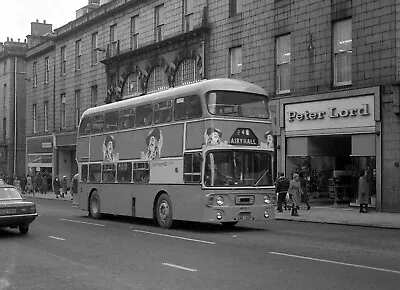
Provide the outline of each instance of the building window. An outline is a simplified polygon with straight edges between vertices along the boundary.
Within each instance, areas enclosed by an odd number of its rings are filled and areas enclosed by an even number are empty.
[[[34,62],[33,65],[33,87],[36,88],[37,86],[37,62]]]
[[[3,73],[5,74],[7,71],[7,60],[4,61]]]
[[[65,75],[66,73],[66,46],[62,47],[61,48],[61,75]]]
[[[230,17],[235,16],[242,13],[243,11],[243,7],[244,1],[242,0],[230,0]]]
[[[45,60],[45,84],[48,84],[49,82],[50,69],[49,64],[49,57],[46,57]]]
[[[66,97],[65,93],[63,94],[61,94],[61,100],[60,115],[61,125],[61,129],[65,129],[66,127]]]
[[[44,131],[47,132],[48,132],[48,101],[45,101],[44,104]]]
[[[351,72],[352,38],[352,23],[350,18],[345,20],[334,22],[333,29],[333,42],[334,50],[333,48],[334,76],[334,86],[350,85],[352,83],[351,76]]]
[[[77,40],[75,43],[75,66],[76,70],[80,70],[81,68],[81,40]]]
[[[133,50],[138,48],[138,36],[139,16],[137,15],[131,18],[131,49]]]
[[[126,98],[130,97],[139,96],[141,91],[140,92],[140,88],[139,75],[136,73],[131,73],[126,77],[125,82],[123,88],[122,94],[122,98]]]
[[[163,40],[163,29],[164,21],[163,16],[164,6],[163,4],[158,6],[155,9],[155,41],[158,42]]]
[[[115,24],[111,26],[110,27],[110,36],[111,52],[111,56],[113,56],[117,55],[118,49],[118,44],[116,34],[116,29],[117,25]]]
[[[92,66],[97,64],[98,62],[98,34],[97,32],[92,34],[92,53],[91,62]]]
[[[33,104],[33,133],[36,133],[37,131],[37,127],[36,129],[37,123],[37,105],[35,104]]]
[[[80,90],[76,90],[75,93],[75,124],[77,128],[79,126],[80,114],[80,95],[81,91]]]
[[[4,95],[3,102],[3,107],[6,107],[7,101],[7,84],[4,84],[3,89],[3,97]]]
[[[156,66],[152,71],[147,82],[147,92],[159,91],[160,90],[168,89],[168,84],[166,80],[164,68],[160,66]]]
[[[196,69],[195,59],[191,58],[186,58],[188,59],[185,59],[181,62],[176,70],[174,77],[174,86],[186,85],[187,84],[195,82],[201,80],[201,78],[198,69]]]
[[[290,92],[290,42],[291,44],[290,38],[290,34],[282,36],[276,38],[276,93],[285,93]]]
[[[91,88],[90,103],[91,107],[96,107],[97,105],[97,98],[98,90],[97,85],[93,85],[95,86],[91,86]]]
[[[242,48],[240,45],[239,47],[235,47],[230,49],[230,74],[232,75],[240,73],[242,70]]]
[[[193,28],[193,20],[194,16],[193,12],[194,0],[183,0],[184,8],[184,32],[187,32],[192,30]]]

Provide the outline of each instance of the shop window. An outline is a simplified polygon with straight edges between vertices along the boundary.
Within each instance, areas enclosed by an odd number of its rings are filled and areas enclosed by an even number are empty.
[[[163,123],[170,122],[172,118],[172,101],[170,100],[167,101],[158,103],[154,105],[154,123],[157,124]]]
[[[114,131],[118,129],[118,123],[119,115],[118,111],[113,111],[115,112],[109,112],[105,114],[104,125],[104,132],[110,131]]]
[[[150,175],[149,163],[147,162],[135,162],[134,165],[133,170],[134,182],[143,183],[148,183],[149,181],[149,173]]]
[[[102,182],[107,183],[111,183],[115,182],[116,172],[116,168],[115,164],[103,164],[102,167]]]
[[[126,129],[133,128],[135,124],[135,112],[134,108],[130,108],[128,109],[122,110],[119,115],[119,128],[123,130],[124,129]]]
[[[201,179],[201,154],[200,152],[197,152],[193,153],[188,153],[184,154],[184,172],[183,174],[185,183],[200,183]]]
[[[143,126],[150,125],[152,122],[153,112],[153,108],[152,104],[147,104],[149,105],[145,105],[137,107],[136,112],[136,125],[139,126]]]
[[[89,182],[100,182],[101,180],[101,165],[99,164],[91,164],[89,167]]]
[[[174,115],[175,120],[184,120],[198,118],[202,116],[202,110],[200,98],[198,96],[192,95],[194,96],[189,96],[185,97],[177,98],[175,102],[175,117]]]
[[[84,164],[83,166],[82,164],[81,173],[81,181],[84,183],[88,182],[88,165]]]
[[[123,162],[125,163],[118,163],[117,168],[117,181],[120,183],[127,183],[131,182],[132,178],[132,163],[128,162]]]

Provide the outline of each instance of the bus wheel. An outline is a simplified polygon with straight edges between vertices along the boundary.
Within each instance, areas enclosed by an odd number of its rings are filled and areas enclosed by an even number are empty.
[[[158,225],[162,228],[167,228],[167,229],[171,228],[173,224],[172,213],[172,207],[170,199],[168,195],[164,193],[162,194],[161,194],[157,200],[156,207],[156,217]]]
[[[222,226],[225,228],[232,228],[239,222],[235,221],[233,222],[222,222]]]
[[[98,219],[101,217],[100,208],[100,199],[98,194],[97,191],[95,191],[91,194],[89,204],[89,215],[93,218]]]

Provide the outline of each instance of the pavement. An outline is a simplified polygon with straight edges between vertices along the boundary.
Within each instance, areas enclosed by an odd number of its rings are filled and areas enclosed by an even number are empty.
[[[395,229],[400,229],[400,213],[393,213],[377,212],[374,208],[369,208],[367,213],[359,213],[359,208],[353,207],[337,207],[332,205],[314,206],[311,203],[311,209],[307,211],[305,207],[301,207],[299,211],[299,216],[291,216],[290,210],[285,211],[282,213],[276,212],[275,217],[276,220],[287,220],[297,222],[308,222],[328,224],[333,224],[353,226],[358,226]],[[72,202],[72,195],[69,193],[63,198],[56,199],[54,192],[47,192],[47,194],[34,193],[36,194],[25,194],[25,197],[32,199],[48,199]]]

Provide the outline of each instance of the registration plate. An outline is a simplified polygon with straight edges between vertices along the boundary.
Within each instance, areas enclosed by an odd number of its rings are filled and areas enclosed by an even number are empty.
[[[242,212],[240,213],[239,214],[239,220],[250,220],[252,219],[251,214],[250,212]]]
[[[13,209],[0,209],[0,215],[3,215],[16,214],[17,212],[15,208],[11,208]]]

